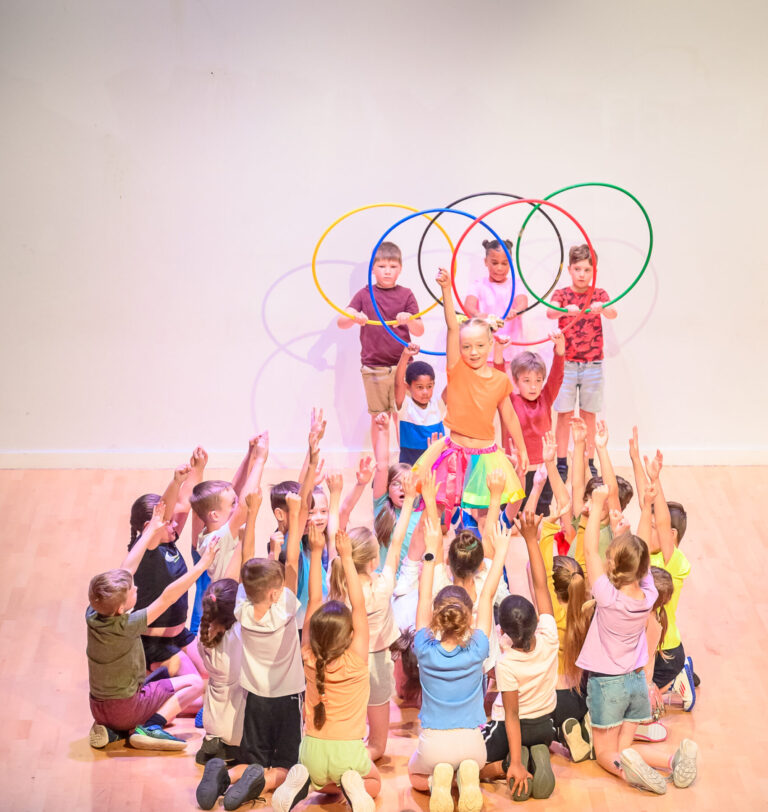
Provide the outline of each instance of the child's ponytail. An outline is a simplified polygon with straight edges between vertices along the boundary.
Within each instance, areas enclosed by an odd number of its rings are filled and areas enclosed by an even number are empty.
[[[673,595],[674,589],[674,583],[671,575],[665,570],[659,567],[653,566],[650,569],[658,594],[657,598],[654,604],[653,610],[661,628],[661,633],[658,645],[657,650],[665,660],[670,658],[661,650],[667,633],[669,620],[665,607]]]
[[[235,621],[234,611],[238,586],[236,580],[225,578],[210,584],[203,597],[203,606],[199,632],[200,641],[205,648],[213,648],[221,641],[225,633],[231,628]]]
[[[336,600],[329,600],[312,615],[310,622],[310,645],[315,661],[315,685],[319,699],[313,710],[313,724],[316,729],[321,729],[326,720],[325,695],[326,665],[341,656],[351,643],[353,631],[351,611],[346,605]]]
[[[567,605],[566,618],[566,626],[563,644],[563,663],[564,675],[570,687],[580,692],[582,670],[575,664],[587,634],[594,609],[594,603],[589,601],[585,577],[580,564],[574,559],[567,556],[554,556],[553,561],[553,571],[552,576],[555,593],[558,600]]]

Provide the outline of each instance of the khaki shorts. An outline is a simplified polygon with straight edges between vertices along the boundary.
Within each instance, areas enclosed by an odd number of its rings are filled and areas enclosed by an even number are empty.
[[[438,763],[449,763],[457,770],[462,761],[468,759],[476,761],[481,769],[486,763],[486,747],[480,727],[470,729],[454,729],[448,730],[422,729],[419,736],[417,748],[411,757],[409,763],[409,770],[414,773],[430,775]]]
[[[376,367],[362,366],[361,370],[369,414],[374,415],[386,412],[396,412],[394,388],[396,366],[388,366]]]
[[[368,706],[376,706],[389,703],[394,691],[394,665],[389,648],[369,653],[369,661],[370,694]]]
[[[299,754],[299,762],[307,768],[314,789],[320,789],[330,783],[340,784],[341,776],[348,770],[354,770],[364,777],[371,771],[372,763],[362,740],[327,740],[305,735],[301,743]]]

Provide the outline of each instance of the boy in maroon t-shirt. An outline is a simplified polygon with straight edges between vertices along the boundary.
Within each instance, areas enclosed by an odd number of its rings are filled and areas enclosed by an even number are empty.
[[[556,412],[557,467],[564,481],[568,477],[567,454],[570,432],[570,421],[573,416],[578,396],[579,415],[587,423],[587,451],[589,468],[593,476],[598,476],[594,462],[594,444],[596,413],[602,409],[603,379],[603,339],[601,318],[615,319],[617,313],[614,307],[602,307],[610,298],[604,289],[595,287],[588,313],[566,332],[565,367],[563,381],[558,396],[553,405]],[[568,270],[572,281],[569,287],[558,289],[552,296],[552,302],[570,311],[567,316],[548,308],[547,317],[557,320],[561,331],[572,319],[572,314],[580,312],[586,303],[593,276],[589,247],[584,244],[570,247]]]
[[[349,316],[338,317],[337,324],[340,328],[347,329],[357,324],[361,325],[360,335],[361,347],[361,370],[371,423],[372,440],[375,449],[379,430],[375,421],[376,415],[386,412],[396,419],[397,409],[395,401],[395,370],[402,353],[403,346],[387,332],[381,324],[371,325],[365,322],[380,319],[374,309],[369,290],[367,286],[354,294],[346,310]],[[397,320],[397,325],[392,326],[393,331],[407,343],[411,341],[411,336],[421,336],[424,332],[423,320],[411,318],[419,310],[414,294],[410,289],[396,284],[402,269],[401,253],[398,246],[390,242],[382,242],[374,258],[373,271],[376,302],[385,320]]]

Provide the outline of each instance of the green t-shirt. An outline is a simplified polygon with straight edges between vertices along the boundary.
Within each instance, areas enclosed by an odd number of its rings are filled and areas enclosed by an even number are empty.
[[[90,605],[86,612],[87,636],[87,653],[89,672],[90,695],[97,700],[124,699],[135,695],[143,683],[146,673],[146,661],[140,637],[147,629],[147,609],[111,616],[100,616]]]

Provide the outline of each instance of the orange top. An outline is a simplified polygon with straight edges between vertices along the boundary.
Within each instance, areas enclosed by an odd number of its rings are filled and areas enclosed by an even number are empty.
[[[481,370],[474,370],[461,359],[455,365],[447,370],[447,412],[443,421],[446,427],[460,434],[493,443],[495,436],[493,418],[499,404],[512,393],[512,385],[506,374],[490,367],[484,365]],[[491,371],[491,377],[484,377],[480,372]]]
[[[302,653],[306,683],[306,735],[328,740],[352,740],[365,738],[367,706],[370,694],[368,659],[364,660],[348,649],[339,657],[325,666],[325,696],[324,701],[326,713],[325,723],[319,730],[315,728],[313,722],[315,705],[319,702],[316,680],[315,658],[309,646],[302,646]]]

